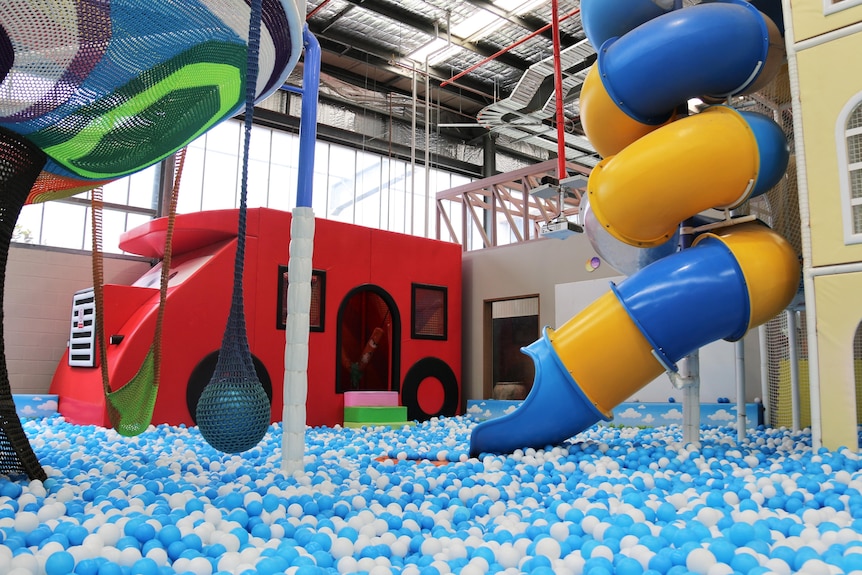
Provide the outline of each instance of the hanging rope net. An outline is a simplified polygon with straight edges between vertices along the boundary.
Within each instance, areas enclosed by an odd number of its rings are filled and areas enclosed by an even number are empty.
[[[0,2],[0,110],[0,125],[20,134],[48,154],[48,161],[31,189],[28,204],[72,195],[146,168],[178,151],[216,124],[241,112],[246,99],[246,72],[249,8],[247,0],[72,0],[50,2],[14,1]],[[263,0],[260,72],[254,86],[255,99],[263,99],[281,87],[300,55],[303,19],[295,0]]]
[[[113,391],[110,384],[107,347],[103,324],[104,299],[103,294],[104,277],[102,251],[102,189],[98,188],[92,191],[92,228],[94,297],[97,338],[101,360],[100,367],[109,420],[116,431],[125,436],[136,436],[146,430],[151,423],[160,381],[162,348],[162,330],[172,254],[172,241],[181,176],[185,159],[186,147],[176,154],[175,170],[167,223],[165,245],[160,278],[160,296],[153,342],[140,368],[131,380]]]
[[[237,242],[232,299],[225,332],[213,376],[202,392],[196,407],[196,422],[204,439],[215,448],[226,453],[240,453],[257,445],[265,434],[271,419],[270,401],[256,373],[247,338],[243,298],[243,279],[245,248],[249,151],[254,105],[254,93],[249,89],[246,101],[244,132],[244,144]],[[247,67],[248,85],[254,85],[257,76],[261,10],[261,0],[253,0],[249,28],[249,46]]]
[[[8,254],[15,224],[32,185],[45,162],[45,156],[39,149],[16,135],[0,127],[0,475],[11,476],[25,474],[31,479],[46,479],[46,475],[39,463],[25,435],[13,401],[6,361],[3,328],[3,299],[5,292],[5,276]]]

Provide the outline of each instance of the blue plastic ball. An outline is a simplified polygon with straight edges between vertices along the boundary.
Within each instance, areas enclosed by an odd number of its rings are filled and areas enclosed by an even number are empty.
[[[75,560],[71,553],[64,551],[59,551],[51,554],[46,561],[45,568],[47,575],[66,575],[74,570]]]

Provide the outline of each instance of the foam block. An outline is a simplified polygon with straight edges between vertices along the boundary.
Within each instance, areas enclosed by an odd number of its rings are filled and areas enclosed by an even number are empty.
[[[407,408],[400,406],[369,407],[367,406],[353,406],[344,408],[344,422],[375,423],[403,421],[407,420]]]
[[[392,391],[348,391],[344,393],[344,403],[345,407],[380,406],[382,407],[399,405],[399,396],[398,392]]]

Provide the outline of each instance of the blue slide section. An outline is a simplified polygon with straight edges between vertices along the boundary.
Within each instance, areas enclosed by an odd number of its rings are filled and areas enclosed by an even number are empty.
[[[646,124],[659,124],[668,120],[674,106],[696,96],[709,96],[719,100],[745,91],[752,86],[762,71],[767,60],[770,36],[766,21],[756,8],[745,2],[715,2],[668,13],[639,26],[623,36],[606,40],[598,50],[598,64],[608,94],[633,118]],[[584,20],[588,21],[588,12],[583,12]]]
[[[535,367],[535,375],[533,387],[521,406],[507,415],[481,423],[474,428],[471,437],[470,457],[476,457],[483,453],[510,453],[520,448],[531,447],[540,448],[557,443],[579,433],[600,420],[610,420],[607,416],[597,409],[569,373],[555,352],[546,328],[541,339],[521,350],[533,360]]]

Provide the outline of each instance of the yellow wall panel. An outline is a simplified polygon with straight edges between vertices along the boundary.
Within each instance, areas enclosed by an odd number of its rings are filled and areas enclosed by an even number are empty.
[[[823,446],[833,449],[843,446],[855,448],[857,440],[856,430],[857,420],[855,395],[856,391],[853,350],[854,335],[862,317],[862,299],[858,298],[862,290],[862,272],[815,277],[815,295],[820,394]]]
[[[798,53],[798,66],[808,192],[812,234],[812,266],[820,266],[862,260],[862,244],[845,245],[836,140],[836,125],[839,114],[848,102],[862,96],[862,78],[855,71],[862,69],[862,32],[806,49]]]
[[[857,0],[843,0],[837,3],[830,0],[790,0],[795,41],[805,40],[855,24],[862,21],[862,3]]]

